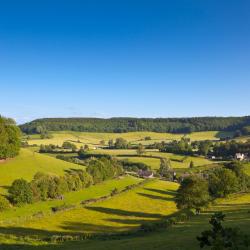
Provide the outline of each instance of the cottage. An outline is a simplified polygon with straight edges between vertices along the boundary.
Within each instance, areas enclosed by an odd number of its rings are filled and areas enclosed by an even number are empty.
[[[244,160],[246,156],[244,155],[246,154],[240,153],[236,153],[235,155],[235,159],[240,161]]]
[[[139,170],[138,173],[139,177],[144,178],[153,178],[154,175],[152,171],[146,170]]]

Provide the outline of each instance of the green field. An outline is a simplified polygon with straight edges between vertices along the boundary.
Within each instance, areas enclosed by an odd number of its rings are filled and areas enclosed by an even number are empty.
[[[174,192],[178,186],[177,184],[158,180],[153,180],[143,186],[119,195],[106,201],[95,203],[84,208],[79,208],[68,211],[57,213],[40,219],[36,219],[15,225],[31,230],[43,230],[49,233],[55,234],[55,232],[80,233],[101,233],[125,231],[132,229],[147,221],[158,220],[176,211],[176,206],[174,202]]]
[[[142,143],[143,144],[152,144],[156,142],[176,140],[180,140],[185,134],[158,133],[154,132],[139,132],[117,133],[98,133],[84,132],[62,131],[52,132],[53,138],[49,139],[40,139],[38,135],[31,135],[28,141],[29,145],[38,144],[36,145],[47,144],[53,144],[61,146],[64,141],[71,141],[75,143],[79,147],[88,144],[91,148],[100,146],[100,141],[104,140],[107,146],[108,140],[112,139],[114,140],[117,138],[121,137],[134,144]],[[227,132],[211,131],[204,132],[195,132],[184,136],[189,137],[192,141],[195,140],[217,140],[221,137],[231,136],[231,134]],[[143,139],[147,136],[151,136],[151,140],[146,141]]]
[[[239,227],[247,234],[249,230],[250,218],[249,212],[250,208],[250,194],[233,195],[226,199],[220,199],[213,205],[209,208],[203,211],[201,215],[192,217],[190,221],[184,223],[180,223],[166,230],[146,234],[142,236],[121,237],[117,239],[97,240],[87,240],[76,242],[68,242],[54,245],[41,241],[18,238],[16,236],[34,234],[43,235],[49,233],[51,229],[65,231],[70,233],[86,231],[91,232],[116,231],[130,229],[137,225],[143,221],[150,221],[154,219],[158,219],[163,215],[167,215],[175,211],[175,208],[172,199],[172,192],[176,187],[168,187],[157,182],[152,184],[148,184],[147,189],[140,188],[127,194],[125,193],[104,202],[95,204],[86,209],[75,210],[72,216],[64,212],[55,216],[60,222],[52,218],[50,225],[49,220],[42,221],[48,228],[39,231],[41,225],[35,221],[30,223],[29,227],[23,228],[18,226],[14,227],[1,227],[0,240],[5,243],[1,246],[6,250],[13,249],[37,250],[58,249],[68,250],[73,249],[88,249],[92,250],[107,249],[131,249],[135,250],[144,249],[148,250],[153,249],[178,249],[182,250],[199,249],[196,239],[200,232],[210,227],[208,221],[211,215],[216,211],[223,211],[226,215],[226,220],[225,225]],[[80,220],[72,224],[72,220]],[[147,206],[145,206],[146,199],[148,199]],[[95,217],[85,218],[92,215]],[[69,224],[64,222],[70,220]]]
[[[70,163],[60,160],[41,154],[33,152],[27,149],[21,149],[20,154],[16,158],[7,160],[6,162],[0,162],[0,193],[6,194],[7,190],[7,187],[11,185],[14,180],[19,178],[23,178],[27,180],[32,180],[35,173],[39,171],[41,172],[59,175],[63,175],[66,169],[70,169],[83,168],[82,166]]]
[[[45,215],[51,215],[51,207],[59,206],[65,204],[75,205],[79,205],[81,201],[93,198],[98,198],[102,196],[107,195],[115,188],[119,190],[123,189],[129,185],[135,184],[141,181],[141,179],[129,176],[125,176],[118,179],[109,180],[82,190],[74,192],[71,192],[64,194],[64,200],[55,200],[43,201],[32,204],[28,204],[23,206],[10,209],[0,213],[0,225],[4,225],[8,224],[9,225],[17,223],[22,223],[30,219],[36,213],[41,212]]]
[[[165,158],[169,159],[171,163],[172,168],[179,169],[184,169],[189,167],[191,161],[193,161],[195,167],[209,165],[209,164],[213,164],[214,162],[203,157],[190,156],[186,156],[174,154],[170,153],[160,152],[157,150],[146,150],[146,151],[144,155],[148,157],[138,156],[137,155],[136,150],[130,149],[118,150],[98,149],[100,150],[95,150],[91,151],[91,153],[98,154],[107,154],[112,155],[118,157],[118,159],[127,159],[131,162],[141,162],[149,165],[153,169],[159,169],[160,163],[160,159],[155,158],[153,157]]]

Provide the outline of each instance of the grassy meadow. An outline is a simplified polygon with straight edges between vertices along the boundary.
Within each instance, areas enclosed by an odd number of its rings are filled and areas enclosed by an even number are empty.
[[[90,146],[90,148],[96,147],[100,146],[100,141],[104,140],[107,146],[108,140],[112,139],[114,140],[120,137],[125,139],[132,144],[138,144],[140,143],[145,145],[163,141],[180,140],[184,136],[191,139],[192,141],[197,140],[219,140],[220,137],[226,137],[231,135],[231,133],[227,132],[212,131],[200,132],[196,132],[189,134],[175,134],[167,133],[145,132],[139,132],[117,133],[101,133],[85,132],[63,131],[51,132],[52,138],[48,139],[40,139],[38,135],[30,135],[28,141],[29,145],[37,144],[35,145],[48,144],[53,144],[61,146],[64,141],[70,141],[74,143],[79,147],[86,144]],[[144,140],[147,136],[151,137],[151,140]]]
[[[15,226],[20,227],[20,232],[23,228],[35,231],[44,231],[44,235],[48,234],[67,233],[108,233],[112,233],[134,229],[144,222],[149,221],[158,220],[168,215],[177,211],[174,199],[175,190],[176,190],[179,184],[156,180],[152,180],[143,186],[118,195],[112,198],[102,202],[98,202],[85,207],[80,207],[67,211],[59,212],[52,215],[46,216],[39,219],[35,219],[17,224]]]
[[[59,175],[63,175],[67,169],[74,169],[83,168],[82,166],[56,159],[46,155],[33,152],[28,149],[21,149],[20,154],[13,159],[9,159],[4,162],[0,162],[0,169],[1,167],[0,176],[0,194],[6,194],[8,185],[9,187],[15,179],[22,178],[27,180],[31,180],[36,172],[41,172]]]
[[[17,223],[21,224],[28,220],[32,219],[34,214],[41,212],[45,215],[51,216],[51,208],[56,206],[60,206],[64,204],[71,205],[79,205],[81,201],[82,201],[94,198],[98,198],[102,196],[107,195],[115,188],[121,190],[130,185],[135,184],[141,181],[141,179],[129,176],[125,176],[120,178],[106,181],[90,187],[79,191],[71,192],[66,193],[63,200],[53,200],[43,201],[32,204],[27,204],[20,207],[16,207],[5,211],[0,213],[0,225],[12,225]]]

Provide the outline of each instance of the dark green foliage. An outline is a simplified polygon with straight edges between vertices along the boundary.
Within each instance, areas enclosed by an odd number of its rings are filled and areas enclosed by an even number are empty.
[[[216,157],[217,156],[225,158],[234,158],[236,153],[245,153],[250,155],[250,141],[244,142],[237,142],[233,140],[225,143],[216,143],[213,148],[213,153]]]
[[[175,140],[171,142],[163,144],[160,148],[160,151],[165,152],[174,153],[178,154],[191,155],[193,154],[193,150],[192,146],[190,142],[190,139],[184,137],[179,141],[177,141]]]
[[[171,164],[169,160],[165,158],[161,158],[160,163],[159,174],[163,177],[167,178],[168,180],[172,180],[173,178],[173,171],[171,167]]]
[[[250,245],[250,240],[249,236],[245,235],[237,228],[227,227],[223,227],[222,222],[224,221],[225,215],[220,212],[221,213],[215,213],[211,218],[209,222],[212,227],[212,229],[203,231],[200,236],[197,237],[198,242],[199,240],[200,248],[207,246],[212,250],[221,250],[225,249],[234,250],[240,250],[247,249]]]
[[[121,138],[117,138],[115,142],[114,147],[117,149],[127,149],[129,145],[127,141],[125,139]]]
[[[210,173],[209,178],[209,190],[212,196],[217,197],[226,197],[228,194],[233,193],[239,191],[239,180],[233,171],[230,170],[225,168],[216,168]]]
[[[135,131],[169,132],[178,133],[188,133],[196,131],[220,130],[231,131],[240,129],[250,124],[250,117],[246,116],[247,117],[208,117],[186,118],[158,118],[154,119],[152,118],[113,118],[109,119],[93,118],[54,118],[38,119],[20,126],[23,132],[30,134],[39,132],[36,130],[40,125],[47,130],[52,131],[67,130],[89,132],[118,132],[116,133]]]
[[[207,181],[198,176],[194,175],[186,178],[182,181],[180,186],[178,190],[177,191],[176,199],[177,207],[180,208],[193,208],[197,210],[198,210],[202,207],[207,205],[210,199],[210,198],[208,190],[208,185]]]
[[[77,148],[76,145],[70,142],[66,141],[64,141],[62,147],[62,148],[67,149],[69,149],[73,151],[76,151]]]
[[[105,157],[101,157],[103,158],[97,159],[95,158],[89,161],[87,169],[87,171],[93,178],[94,183],[98,183],[103,181],[109,179],[116,177],[122,174],[123,171],[121,166],[119,162],[114,159],[110,159]]]
[[[9,193],[9,198],[12,203],[16,205],[19,205],[27,203],[32,203],[33,201],[33,195],[32,190],[30,185],[26,180],[22,179],[18,179],[13,182],[8,191]]]
[[[124,170],[131,172],[138,172],[140,170],[151,170],[151,167],[144,163],[140,162],[131,162],[127,160],[123,160],[119,162],[121,163]]]
[[[15,157],[19,152],[21,143],[20,139],[21,135],[20,130],[15,124],[13,120],[5,118],[4,118],[0,116],[0,159],[3,159]]]
[[[40,147],[39,152],[42,153],[52,153],[56,151],[56,149],[60,148],[59,147],[55,145],[51,144],[47,145],[42,145],[44,144],[40,145]]]
[[[225,168],[229,169],[234,172],[236,176],[238,179],[238,185],[239,191],[248,191],[250,188],[250,178],[244,171],[244,167],[242,163],[238,161],[232,161],[234,162],[225,163]]]
[[[205,140],[207,141],[202,141],[198,142],[198,151],[200,155],[202,155],[207,156],[209,152],[212,145],[212,143],[213,142],[209,141]]]
[[[5,210],[9,208],[10,208],[10,204],[8,200],[3,196],[0,195],[0,212]]]

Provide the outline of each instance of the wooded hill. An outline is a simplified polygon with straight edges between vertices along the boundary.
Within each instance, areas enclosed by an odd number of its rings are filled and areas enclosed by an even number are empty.
[[[244,117],[205,117],[183,118],[111,118],[107,119],[97,118],[50,118],[38,119],[20,126],[21,130],[27,134],[38,133],[45,130],[50,131],[60,131],[65,130],[87,132],[116,132],[121,133],[121,132],[144,131],[160,132],[179,133],[188,133],[202,131],[211,131],[215,130],[224,131],[230,131],[243,130],[244,127],[250,125],[250,116],[246,116]]]

